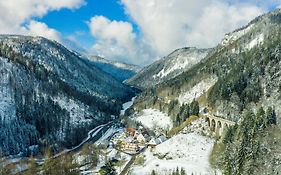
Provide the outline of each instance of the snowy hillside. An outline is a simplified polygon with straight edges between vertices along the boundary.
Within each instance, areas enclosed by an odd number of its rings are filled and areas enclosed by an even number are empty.
[[[168,115],[163,113],[158,110],[154,109],[145,109],[140,112],[141,113],[136,114],[135,119],[137,121],[141,123],[146,127],[155,131],[159,130],[160,129],[169,131],[172,127],[172,123],[171,119]]]
[[[218,160],[211,161],[226,174],[275,174],[280,172],[280,160],[277,154],[281,144],[276,134],[280,132],[281,120],[281,111],[280,107],[281,101],[280,95],[281,89],[280,83],[281,79],[281,8],[276,10],[255,19],[246,26],[226,35],[222,44],[220,44],[204,59],[190,69],[171,79],[146,90],[137,98],[132,108],[136,111],[140,111],[148,108],[154,108],[158,109],[162,112],[166,112],[172,117],[177,115],[176,121],[182,122],[186,118],[181,118],[182,114],[188,115],[191,108],[197,109],[193,111],[203,111],[201,107],[209,106],[203,109],[219,117],[232,121],[238,121],[238,126],[230,127],[227,134],[215,149],[221,150],[211,157]],[[135,167],[133,172],[143,172],[143,174],[151,173],[152,169],[154,169],[162,174],[161,170],[172,165],[171,161],[163,166],[162,157],[154,157],[152,153],[147,153],[147,160],[143,166]],[[173,154],[172,142],[166,145],[168,151],[159,150],[160,145],[155,149],[163,156],[170,155],[177,158],[178,154]],[[181,151],[181,143],[177,144],[179,155],[184,155],[183,157],[191,156]],[[204,172],[200,172],[201,168],[197,166],[198,174],[211,174]],[[198,97],[203,94],[201,98],[195,99],[194,103],[189,104],[193,99]],[[177,143],[180,138],[178,138],[174,143]],[[200,164],[204,165],[203,159]],[[188,162],[183,165],[181,166],[187,166]],[[186,140],[185,143],[191,143]],[[192,170],[187,173],[191,174]]]
[[[217,82],[217,78],[208,78],[203,80],[194,86],[190,89],[183,92],[179,95],[178,100],[180,104],[187,104],[191,103],[193,99],[196,99],[201,96],[211,88]]]
[[[143,88],[147,88],[168,80],[171,79],[185,71],[186,71],[198,63],[207,56],[211,49],[184,48],[181,49],[176,50],[166,57],[163,58],[148,66],[143,69],[136,75],[130,79],[125,82],[128,83],[128,84]]]
[[[106,73],[95,67],[86,60],[57,43],[40,37],[16,36],[0,35],[0,73],[2,81],[0,83],[0,125],[0,149],[5,154],[17,154],[20,152],[28,153],[28,147],[32,145],[57,143],[58,147],[63,146],[72,146],[79,142],[86,135],[88,130],[101,123],[103,123],[111,119],[111,115],[119,115],[122,103],[129,100],[135,94],[134,90],[116,80]]]
[[[93,63],[95,66],[106,72],[117,79],[118,80],[122,82],[123,81],[130,78],[136,74],[140,69],[141,68],[135,65],[132,65],[119,62],[107,60],[103,58],[96,56],[89,56],[89,58]]]
[[[143,165],[137,166],[133,166],[131,171],[130,171],[132,175],[145,175],[150,174],[154,169],[157,174],[166,175],[171,174],[177,167],[185,169],[187,174],[200,174],[205,175],[216,174],[221,174],[217,170],[213,170],[210,166],[209,161],[209,156],[211,151],[214,144],[214,140],[206,136],[201,135],[202,132],[208,133],[207,129],[207,124],[204,120],[198,119],[200,120],[195,121],[190,125],[184,129],[185,131],[179,134],[156,146],[156,148],[151,150],[147,149],[144,153],[144,157],[145,161]]]

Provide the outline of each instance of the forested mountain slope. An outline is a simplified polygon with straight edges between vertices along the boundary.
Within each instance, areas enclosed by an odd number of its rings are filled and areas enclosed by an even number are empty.
[[[41,37],[14,36],[0,35],[0,73],[1,77],[0,86],[0,151],[6,155],[11,154],[16,154],[20,152],[27,152],[30,145],[47,145],[56,143],[57,147],[64,146],[71,146],[76,144],[83,139],[89,129],[99,124],[107,121],[111,119],[111,115],[118,115],[121,108],[121,104],[131,98],[134,94],[134,90],[124,85],[106,73],[95,67],[86,60],[57,43]]]
[[[96,56],[89,56],[89,58],[95,66],[106,72],[118,80],[122,82],[125,80],[130,78],[136,74],[137,74],[140,69],[141,68],[135,65],[127,64],[119,62],[106,60],[106,59]]]
[[[211,160],[215,167],[221,169],[223,173],[228,175],[237,174],[277,174],[281,172],[280,162],[281,160],[280,153],[281,141],[280,143],[281,109],[281,13],[281,8],[274,11],[256,18],[246,26],[226,35],[222,42],[207,57],[187,71],[170,80],[166,81],[146,90],[136,100],[130,112],[139,111],[145,108],[155,108],[168,114],[172,117],[173,121],[176,123],[181,115],[189,115],[184,111],[190,111],[193,107],[194,99],[199,102],[200,107],[211,114],[237,122],[237,126],[231,127],[223,137],[223,142],[218,142],[213,151]]]
[[[126,83],[143,89],[154,86],[165,81],[167,81],[188,70],[193,66],[200,62],[201,60],[205,58],[207,54],[212,50],[210,49],[185,48],[181,48],[176,50],[167,56],[142,69],[139,73],[134,76],[126,81]]]
[[[237,116],[248,108],[257,108],[262,105],[270,105],[279,106],[281,102],[281,86],[280,82],[281,78],[281,70],[280,66],[281,62],[281,13],[279,9],[271,13],[258,17],[246,26],[231,33],[226,35],[222,43],[217,46],[207,57],[198,64],[194,66],[189,70],[170,80],[164,82],[156,86],[145,91],[136,101],[135,108],[143,108],[144,100],[147,106],[163,106],[168,105],[174,102],[181,104],[188,103],[195,98],[202,102],[200,105],[212,107],[213,112],[226,118],[236,121],[238,120]],[[275,110],[280,117],[281,109]]]

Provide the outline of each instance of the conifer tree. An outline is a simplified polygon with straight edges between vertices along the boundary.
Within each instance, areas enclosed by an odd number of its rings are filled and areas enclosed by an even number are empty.
[[[36,175],[37,173],[37,164],[34,158],[33,159],[32,157],[27,170],[24,174],[25,175]]]
[[[180,175],[186,175],[186,172],[184,168],[181,168]]]
[[[277,122],[275,110],[271,107],[268,107],[266,114],[267,120],[266,124],[269,125],[273,125],[271,124],[276,125]]]
[[[57,168],[56,167],[57,165],[55,161],[54,160],[53,158],[52,160],[52,154],[51,147],[48,147],[45,152],[45,155],[46,159],[44,163],[42,168],[43,170],[43,175],[51,175],[59,173],[57,172],[56,171]]]
[[[152,170],[151,175],[157,175],[155,170]]]
[[[265,120],[265,112],[263,108],[264,107],[260,107],[258,110],[256,117],[257,122],[256,123],[256,129],[259,130],[263,129],[265,126],[264,122]]]

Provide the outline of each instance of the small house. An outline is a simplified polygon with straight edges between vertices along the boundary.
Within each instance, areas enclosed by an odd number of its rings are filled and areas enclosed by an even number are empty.
[[[168,139],[164,136],[162,135],[157,138],[155,138],[151,139],[147,145],[148,147],[153,148],[159,144],[160,144],[167,140]]]
[[[127,134],[128,135],[134,137],[136,132],[137,131],[133,128],[127,128],[126,132]]]
[[[136,139],[137,139],[138,142],[142,144],[144,144],[146,141],[145,137],[141,134],[139,134]]]
[[[136,129],[134,136],[135,140],[141,132],[140,132],[137,130]]]
[[[123,149],[129,151],[135,151],[135,152],[139,151],[139,146],[137,144],[131,143],[127,143],[123,145]]]
[[[130,136],[129,136],[125,138],[124,141],[125,143],[129,143],[133,142],[134,139]]]
[[[162,143],[168,139],[163,135],[159,136],[158,138],[160,142],[161,143]]]
[[[160,145],[160,141],[156,138],[152,138],[147,145],[148,147],[153,148],[157,146],[159,143]]]

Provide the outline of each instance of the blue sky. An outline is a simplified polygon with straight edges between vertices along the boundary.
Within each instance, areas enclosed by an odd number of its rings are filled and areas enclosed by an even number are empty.
[[[246,24],[256,17],[269,11],[276,9],[276,7],[281,5],[281,0],[181,0],[46,0],[42,1],[34,0],[10,0],[0,4],[0,34],[18,34],[38,36],[42,36],[59,42],[65,45],[71,49],[77,50],[89,55],[98,55],[111,60],[115,60],[144,66],[168,54],[174,50],[183,47],[194,46],[200,48],[214,47],[223,40],[224,35]]]
[[[53,28],[61,32],[64,36],[75,35],[80,42],[82,44],[89,48],[95,41],[94,37],[91,36],[87,22],[89,21],[91,17],[98,15],[106,16],[108,18],[112,20],[124,21],[128,21],[128,16],[124,12],[123,6],[119,2],[115,0],[87,0],[85,5],[82,6],[78,9],[62,9],[58,11],[52,11],[42,18],[38,18],[38,21],[46,23],[51,28]]]

